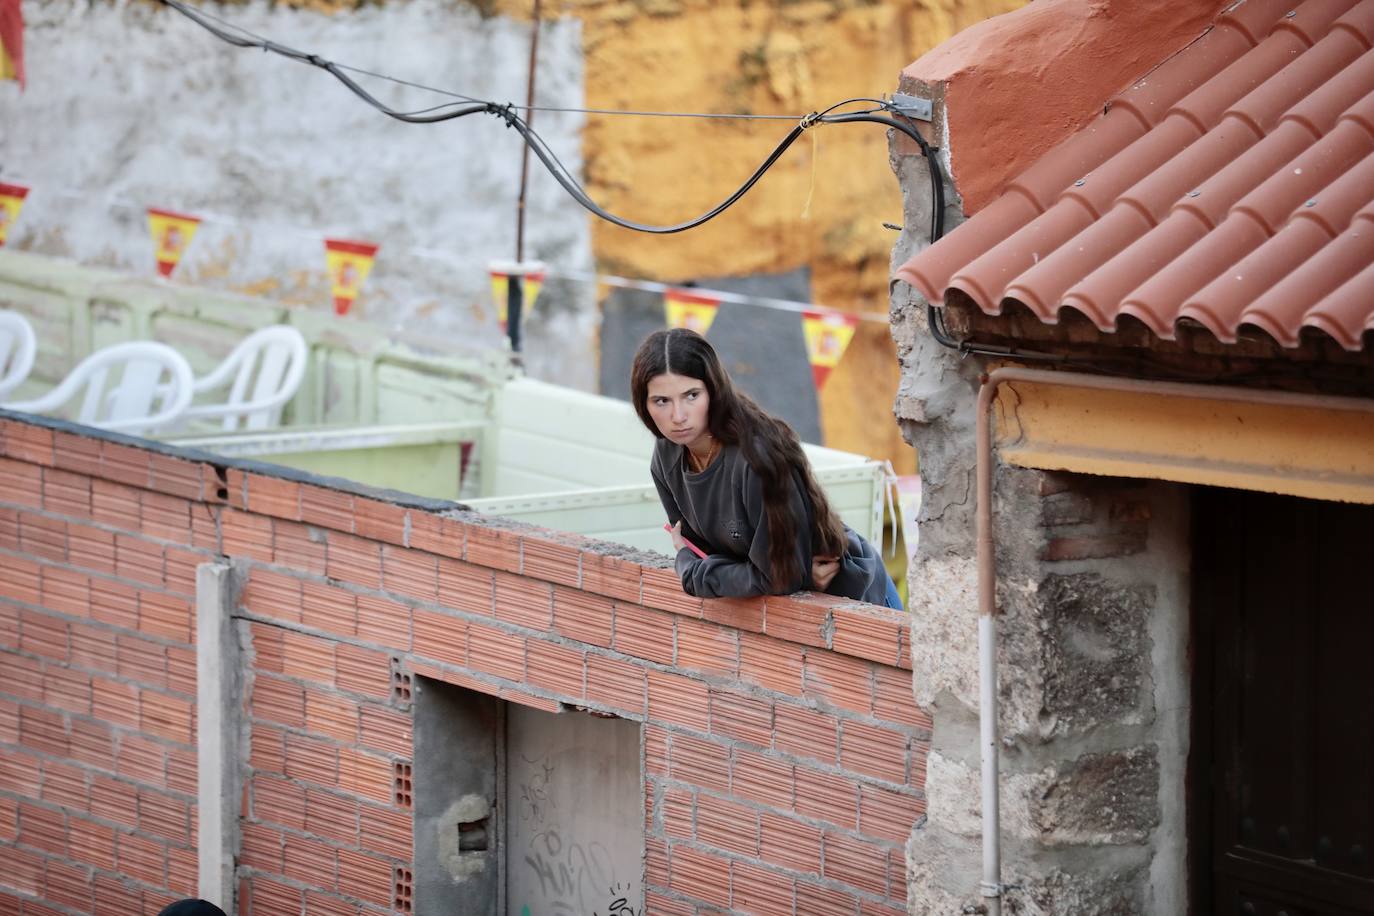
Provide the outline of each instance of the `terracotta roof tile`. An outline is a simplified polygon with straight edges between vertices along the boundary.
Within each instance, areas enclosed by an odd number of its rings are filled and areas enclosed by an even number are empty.
[[[990,315],[1018,302],[1049,324],[1067,307],[1083,313],[1104,331],[1114,330],[1123,314],[1139,319],[1161,337],[1172,338],[1178,321],[1197,321],[1223,342],[1234,342],[1241,326],[1258,327],[1284,346],[1295,347],[1304,328],[1325,333],[1348,349],[1359,350],[1374,320],[1374,0],[1247,0],[1223,15],[1206,35],[1150,72],[1112,101],[1104,115],[1060,145],[1008,184],[1008,190],[956,230],[897,269],[900,276],[938,306],[957,289]]]

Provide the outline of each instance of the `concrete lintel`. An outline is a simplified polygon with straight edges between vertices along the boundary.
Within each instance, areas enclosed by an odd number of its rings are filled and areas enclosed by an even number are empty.
[[[197,707],[198,869],[198,896],[219,906],[230,916],[235,913],[235,862],[238,846],[238,807],[241,788],[238,747],[241,696],[237,641],[232,628],[232,611],[235,603],[238,577],[229,563],[203,563],[197,567],[196,588]]]

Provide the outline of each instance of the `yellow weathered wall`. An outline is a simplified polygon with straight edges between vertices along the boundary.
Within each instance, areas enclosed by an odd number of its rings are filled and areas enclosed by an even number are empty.
[[[902,67],[967,25],[1021,6],[1025,0],[946,0],[757,2],[720,0],[644,0],[633,2],[544,3],[541,16],[578,16],[583,23],[586,97],[589,108],[803,115],[843,99],[892,92]],[[711,223],[684,233],[656,238],[597,221],[593,224],[593,250],[602,271],[672,282],[694,277],[779,272],[810,266],[814,301],[846,310],[886,315],[890,251],[896,235],[881,224],[902,221],[900,191],[888,164],[885,130],[877,125],[824,126],[812,137],[804,136],[739,204]],[[733,192],[791,127],[789,122],[643,118],[589,115],[584,148],[587,186],[594,199],[616,214],[647,222],[670,223],[697,216]],[[821,396],[821,421],[827,445],[893,460],[899,474],[915,471],[915,457],[902,441],[890,408],[900,375],[887,325],[865,321]],[[529,17],[532,2],[498,2],[495,13]]]

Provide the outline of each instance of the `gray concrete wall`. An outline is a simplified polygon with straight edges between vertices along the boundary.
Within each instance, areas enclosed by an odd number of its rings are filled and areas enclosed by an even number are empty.
[[[230,48],[172,10],[154,4],[90,4],[73,0],[25,1],[27,89],[0,83],[0,179],[32,186],[8,246],[155,274],[144,206],[187,211],[205,218],[175,275],[179,281],[254,292],[319,309],[331,309],[321,236],[356,238],[381,243],[381,252],[354,308],[369,319],[422,334],[500,343],[486,272],[487,261],[513,257],[521,144],[517,135],[488,114],[432,126],[403,124],[372,110],[324,72],[263,52]],[[416,0],[329,14],[257,3],[206,7],[207,11],[281,43],[345,63],[499,102],[524,101],[530,26],[498,17],[482,18],[473,6]],[[544,290],[527,330],[527,365],[533,375],[590,390],[596,385],[594,292],[585,284],[552,283]],[[590,234],[587,216],[536,166],[529,191],[526,254],[568,268],[591,269]],[[584,100],[580,24],[567,18],[546,24],[540,41],[539,104],[578,108]],[[580,171],[581,115],[539,113],[534,124],[569,169]],[[363,86],[392,106],[419,110],[447,99],[360,76]]]

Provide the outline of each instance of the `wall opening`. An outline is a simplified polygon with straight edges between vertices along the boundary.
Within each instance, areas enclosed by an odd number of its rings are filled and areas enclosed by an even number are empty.
[[[426,916],[638,916],[643,912],[644,804],[640,724],[627,720],[574,711],[548,713],[427,678],[414,680],[414,912]]]

